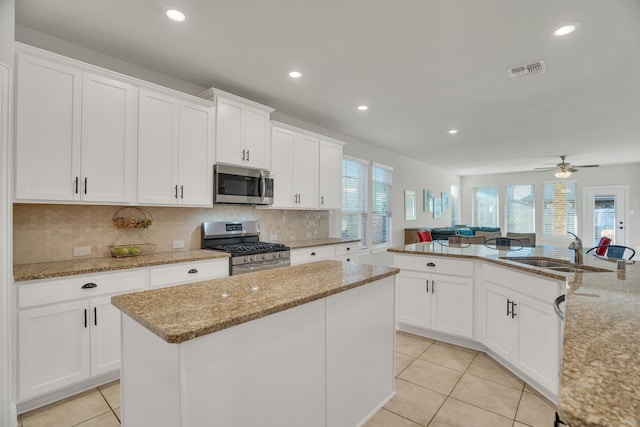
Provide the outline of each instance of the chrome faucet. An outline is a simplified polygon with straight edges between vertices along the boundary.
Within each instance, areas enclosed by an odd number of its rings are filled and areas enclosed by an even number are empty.
[[[574,263],[579,265],[583,264],[583,248],[581,239],[575,234],[571,232],[567,232],[573,236],[574,236],[575,240],[569,244],[568,248],[574,250],[575,254]]]

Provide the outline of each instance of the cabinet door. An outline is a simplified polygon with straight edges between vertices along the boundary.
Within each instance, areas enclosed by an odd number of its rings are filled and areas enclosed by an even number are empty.
[[[318,189],[317,185],[318,175],[318,140],[314,138],[304,135],[297,135],[295,139],[293,167],[294,169],[294,186],[298,195],[298,202],[296,206],[300,208],[318,208]]]
[[[336,144],[320,141],[319,146],[319,208],[324,209],[342,209],[342,147]]]
[[[517,333],[515,320],[509,315],[507,315],[508,305],[513,299],[508,291],[498,286],[488,283],[486,283],[482,292],[483,302],[485,306],[483,345],[484,344],[506,360],[512,360],[515,350],[515,334]]]
[[[78,69],[22,54],[18,58],[16,106],[16,169],[15,197],[19,200],[45,200],[68,201],[77,197],[75,184],[80,172],[81,97],[82,74]]]
[[[251,167],[269,170],[271,169],[271,148],[269,130],[269,113],[259,109],[248,106],[245,106],[243,148],[246,150],[245,155],[246,165]]]
[[[439,275],[434,274],[431,281],[432,303],[431,328],[443,332],[469,338],[473,338],[473,280],[468,278],[461,278],[453,276]]]
[[[21,400],[68,385],[89,377],[90,373],[89,344],[90,345],[88,324],[89,320],[88,306],[85,300],[20,311],[18,315],[19,345],[18,354],[19,396]]]
[[[212,139],[212,109],[194,104],[182,102],[180,108],[179,159],[179,202],[183,204],[211,207],[213,203],[213,182]]]
[[[293,163],[294,165],[293,151],[295,137],[295,133],[284,129],[272,127],[272,170],[274,182],[274,200],[273,207],[284,208],[290,208],[297,207],[294,186]]]
[[[80,192],[81,199],[87,201],[112,202],[131,202],[133,182],[133,164],[136,139],[136,125],[135,108],[137,89],[131,85],[101,76],[84,73],[83,79],[81,173]]]
[[[111,304],[111,296],[92,298],[90,301],[90,328],[91,350],[91,375],[93,376],[116,370],[120,368],[121,348],[121,320],[120,311]]]
[[[172,205],[177,203],[178,191],[177,163],[179,130],[178,126],[179,116],[179,101],[169,96],[145,90],[140,90],[139,97],[139,125],[138,148],[138,203],[146,203]]]
[[[416,272],[402,271],[396,276],[398,293],[398,312],[397,321],[403,323],[419,327],[430,328],[430,307],[431,301],[430,292],[431,288],[427,288],[430,275]]]
[[[243,148],[243,111],[244,105],[238,102],[220,97],[218,96],[216,106],[216,162],[244,166]]]
[[[515,311],[518,328],[517,358],[515,361],[515,365],[540,384],[557,395],[559,378],[560,342],[559,333],[560,327],[559,320],[550,304],[522,295],[517,295]]]

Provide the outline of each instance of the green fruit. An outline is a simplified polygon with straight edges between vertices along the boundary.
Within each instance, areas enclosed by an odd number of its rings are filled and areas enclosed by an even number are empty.
[[[113,249],[115,250],[113,251],[116,256],[122,256],[129,255],[130,251],[129,248],[123,247],[118,247]]]
[[[141,250],[137,247],[129,247],[128,249],[128,253],[131,255],[138,255],[140,251]]]

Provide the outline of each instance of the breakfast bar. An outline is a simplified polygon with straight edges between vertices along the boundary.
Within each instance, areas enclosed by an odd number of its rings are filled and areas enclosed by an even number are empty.
[[[361,424],[394,395],[394,276],[399,270],[395,268],[329,261],[319,262],[116,296],[111,301],[122,312],[122,425],[127,426],[264,426],[352,426]]]

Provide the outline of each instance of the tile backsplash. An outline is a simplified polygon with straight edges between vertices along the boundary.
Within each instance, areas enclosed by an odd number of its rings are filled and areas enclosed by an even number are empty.
[[[301,240],[329,237],[329,211],[306,211],[259,209],[249,206],[216,206],[212,208],[144,207],[153,217],[153,225],[146,230],[116,229],[111,221],[120,206],[58,205],[14,204],[14,251],[13,255],[15,264],[82,259],[73,255],[73,247],[91,246],[90,258],[109,257],[108,246],[114,244],[142,243],[146,242],[156,244],[156,252],[197,249],[201,246],[201,222],[206,221],[259,220],[261,228],[261,240],[270,241],[277,235],[277,241]],[[184,249],[172,249],[172,243],[177,240],[184,240]]]

